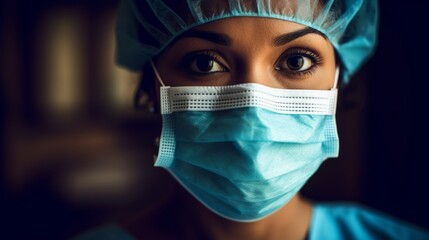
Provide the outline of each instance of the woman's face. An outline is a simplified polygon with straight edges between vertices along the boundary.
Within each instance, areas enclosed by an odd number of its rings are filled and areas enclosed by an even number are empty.
[[[335,56],[333,47],[325,37],[316,31],[303,25],[277,19],[250,17],[235,17],[216,21],[191,29],[180,36],[156,58],[156,66],[165,85],[170,86],[218,86],[245,83],[256,83],[275,88],[302,89],[329,89],[333,87],[335,72]]]

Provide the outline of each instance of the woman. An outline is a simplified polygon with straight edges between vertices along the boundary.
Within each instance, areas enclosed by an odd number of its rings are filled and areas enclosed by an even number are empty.
[[[118,234],[118,238],[159,239],[429,239],[428,232],[358,205],[344,204],[317,204],[301,197],[299,191],[325,159],[338,156],[339,146],[335,120],[335,111],[338,84],[346,84],[349,79],[371,55],[375,46],[377,19],[377,3],[373,1],[347,0],[236,1],[230,0],[208,1],[141,1],[125,0],[120,8],[117,25],[117,60],[119,65],[135,70],[144,70],[143,88],[151,92],[157,109],[162,114],[163,122],[159,152],[154,165],[167,169],[181,186],[160,206],[147,212],[144,216],[106,230],[108,234]],[[96,236],[105,234],[97,231]]]

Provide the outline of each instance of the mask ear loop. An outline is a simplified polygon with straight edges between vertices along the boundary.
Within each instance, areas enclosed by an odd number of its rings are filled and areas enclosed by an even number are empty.
[[[340,69],[339,71],[339,66],[336,66],[335,76],[334,83],[334,84],[331,90],[335,90],[337,87],[339,77]]]
[[[154,71],[156,77],[158,81],[162,87],[165,87],[165,85],[162,80],[159,73],[152,60],[150,60],[150,64],[152,68]]]

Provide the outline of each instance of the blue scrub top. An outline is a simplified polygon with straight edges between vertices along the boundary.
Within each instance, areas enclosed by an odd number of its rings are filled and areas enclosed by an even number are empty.
[[[429,232],[419,227],[395,218],[386,214],[361,205],[349,203],[325,203],[314,205],[309,235],[309,240],[329,239],[330,240],[339,240],[348,239],[346,240],[361,239],[370,240],[375,239],[420,240],[429,240]]]
[[[319,203],[314,205],[308,240],[323,240],[327,239],[332,240],[362,240],[383,239],[396,240],[429,240],[429,231],[423,229],[417,226],[361,205],[350,203]],[[107,240],[132,240],[137,239],[116,224],[109,224],[76,237],[74,240],[96,240],[100,239]]]

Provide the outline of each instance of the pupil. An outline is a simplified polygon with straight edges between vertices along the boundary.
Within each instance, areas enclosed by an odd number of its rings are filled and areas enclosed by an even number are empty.
[[[214,61],[209,57],[201,57],[197,60],[197,64],[196,62],[199,71],[203,72],[207,72],[211,70],[213,67]]]
[[[294,70],[298,70],[302,68],[304,61],[303,57],[301,56],[291,56],[293,57],[289,57],[287,61],[287,66],[288,64],[289,69]]]

